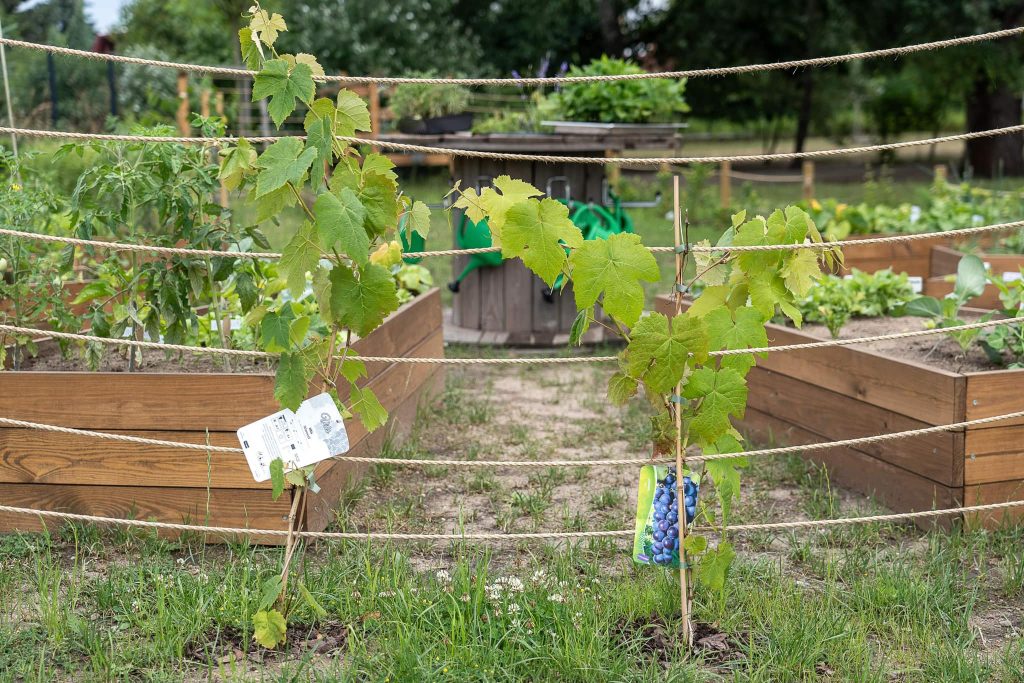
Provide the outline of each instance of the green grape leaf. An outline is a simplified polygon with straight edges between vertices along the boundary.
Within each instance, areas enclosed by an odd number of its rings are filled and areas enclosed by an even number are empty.
[[[321,244],[327,249],[340,247],[342,253],[361,266],[368,262],[370,242],[367,233],[363,228],[366,212],[357,195],[349,188],[342,188],[336,193],[324,193],[318,196],[314,204],[314,213],[316,217],[316,225]]]
[[[414,201],[408,212],[408,218],[407,229],[417,232],[424,238],[429,237],[431,213],[429,207],[421,201]]]
[[[822,277],[822,273],[817,253],[810,249],[800,249],[785,258],[784,266],[781,271],[786,287],[797,296],[802,297],[808,294],[813,284]]]
[[[261,9],[256,9],[251,17],[249,26],[254,38],[258,35],[260,41],[268,46],[273,46],[280,32],[287,32],[287,26],[283,17],[278,12],[271,15],[268,11]]]
[[[784,235],[782,234],[769,234],[765,218],[757,216],[751,220],[744,223],[737,228],[733,237],[733,246],[760,246],[779,243]],[[751,274],[774,270],[781,258],[782,252],[778,250],[738,252],[735,261],[745,273]],[[778,233],[779,227],[775,224]],[[782,227],[784,233],[784,221]]]
[[[607,395],[611,402],[618,405],[623,405],[633,396],[637,393],[638,387],[638,383],[636,379],[620,372],[616,372],[609,378]]]
[[[721,541],[716,549],[707,551],[698,566],[696,574],[699,582],[711,590],[721,593],[724,589],[730,567],[735,556],[735,551],[729,542]]]
[[[637,234],[619,233],[602,240],[586,240],[569,257],[577,307],[584,308],[593,305],[603,291],[602,307],[606,313],[631,328],[638,320],[643,310],[644,300],[644,291],[640,281],[657,282],[660,278],[660,272],[657,262],[649,250],[643,246]]]
[[[336,97],[337,107],[337,134],[350,137],[357,131],[369,132],[371,128],[371,120],[366,102],[351,90],[341,89]]]
[[[353,357],[356,353],[349,348],[348,354],[341,365],[340,372],[344,378],[348,380],[350,383],[354,383],[359,379],[367,376],[367,371],[365,363]]]
[[[259,293],[254,278],[250,273],[244,271],[237,274],[234,279],[235,294],[237,294],[243,313],[247,313],[252,310],[258,301]]]
[[[474,223],[478,223],[487,217],[487,209],[483,200],[483,196],[474,188],[471,187],[464,190],[452,205],[453,208],[463,210],[467,218]]]
[[[298,199],[287,184],[256,199],[256,223],[276,218],[277,215],[286,207],[294,206]]]
[[[706,326],[700,318],[689,316],[675,316],[670,320],[663,314],[653,313],[639,320],[632,330],[629,343],[625,352],[626,370],[630,376],[642,380],[653,394],[670,393],[682,379],[691,353],[697,362],[706,362],[708,350],[708,339]]]
[[[784,281],[774,268],[749,274],[748,285],[751,304],[767,318],[774,316],[776,305],[789,300],[790,296]]]
[[[218,178],[223,181],[225,188],[231,191],[238,189],[245,177],[252,173],[256,166],[257,153],[245,138],[240,138],[236,146],[221,152],[221,163]]]
[[[705,461],[706,470],[715,485],[715,490],[720,502],[722,524],[726,523],[731,512],[733,502],[739,499],[741,482],[739,469],[747,467],[749,463],[748,459],[740,455],[734,458]],[[715,444],[704,448],[704,454],[742,453],[743,447],[733,434],[726,434],[718,439]]]
[[[276,126],[280,128],[284,121],[295,109],[295,100],[298,99],[307,104],[312,103],[315,93],[315,86],[312,76],[312,71],[307,64],[297,63],[292,69],[284,59],[274,59],[266,62],[262,70],[257,73],[254,79],[252,98],[254,102],[269,96],[268,111]]]
[[[262,170],[257,177],[256,196],[261,197],[281,188],[290,182],[295,185],[300,184],[305,173],[310,167],[317,155],[317,150],[310,148],[304,148],[302,141],[296,137],[285,137],[275,142],[259,156],[256,165]]]
[[[387,423],[388,413],[369,386],[361,388],[352,383],[350,394],[350,403],[349,408],[351,412],[358,416],[361,422],[368,432],[372,432]]]
[[[292,317],[274,312],[268,312],[263,317],[260,324],[260,333],[261,345],[264,350],[273,353],[289,351],[290,345],[290,324]]]
[[[688,314],[698,317],[702,317],[709,312],[717,309],[725,305],[731,290],[729,286],[725,285],[707,286],[694,300],[688,310]]]
[[[684,549],[687,554],[696,555],[704,553],[708,546],[708,542],[706,537],[692,534],[688,534],[683,543]]]
[[[282,458],[275,458],[270,462],[269,467],[272,485],[272,499],[276,501],[283,494],[285,483]]]
[[[594,311],[593,307],[584,308],[579,311],[570,328],[569,341],[569,346],[579,346],[583,337],[589,329],[593,319]]]
[[[691,373],[683,389],[683,396],[688,399],[702,399],[700,405],[690,423],[690,433],[703,448],[715,443],[723,436],[731,431],[732,427],[729,418],[730,414],[741,419],[744,415],[748,392],[744,377],[733,368],[714,369],[702,366]]]
[[[303,315],[292,322],[289,327],[289,341],[293,347],[300,347],[305,338],[310,326],[311,322],[310,316]]]
[[[304,472],[300,469],[296,470],[292,470],[285,473],[285,481],[293,486],[299,487],[307,485],[306,478]]]
[[[766,319],[761,312],[751,306],[744,306],[733,311],[725,307],[719,307],[706,314],[703,318],[707,326],[710,349],[717,351],[767,347],[769,343],[765,326]],[[732,368],[745,375],[755,363],[753,354],[739,354],[722,357],[720,366]]]
[[[395,182],[386,176],[372,171],[368,172],[364,171],[362,175],[362,185],[358,193],[359,200],[365,209],[365,215],[364,226],[371,235],[382,236],[396,227],[400,210],[400,205],[396,195],[397,187]]]
[[[555,200],[546,198],[537,202],[526,200],[514,205],[508,209],[505,225],[502,230],[502,254],[504,258],[520,257],[524,264],[551,286],[562,271],[566,261],[565,247],[580,247],[583,243],[582,234],[577,226],[569,219],[567,206]],[[584,309],[588,304],[578,306]],[[579,297],[577,289],[577,302]]]
[[[358,280],[353,271],[343,266],[337,266],[330,272],[331,290],[331,309],[338,324],[351,329],[361,337],[365,337],[383,322],[385,317],[399,307],[395,282],[389,270],[374,264],[368,264],[360,268]]]
[[[317,229],[313,223],[306,221],[284,249],[278,264],[279,274],[285,279],[288,289],[296,299],[300,298],[306,289],[306,273],[316,271],[322,255]]]
[[[384,176],[393,181],[398,181],[398,176],[394,169],[394,163],[386,156],[374,153],[370,153],[363,158],[362,167],[362,173],[374,172]]]
[[[258,606],[258,610],[266,610],[272,607],[283,591],[283,580],[281,575],[276,573],[263,580],[260,600]],[[281,462],[281,459],[275,459],[275,462]]]
[[[277,646],[286,642],[287,636],[287,625],[284,617],[278,610],[261,610],[254,614],[252,620],[254,639],[262,646],[268,649],[272,649]]]
[[[310,172],[310,181],[314,191],[318,191],[325,181],[326,173],[326,168],[333,160],[333,134],[331,121],[325,118],[316,120],[312,125],[306,125],[307,137],[307,148],[316,150],[316,157],[312,164]]]
[[[334,323],[333,313],[330,307],[330,297],[331,285],[330,281],[329,270],[319,265],[313,273],[312,286],[314,297],[317,303],[319,314],[325,324],[330,325]]]
[[[728,271],[728,267],[727,263],[716,263],[721,259],[722,253],[706,252],[693,252],[695,267],[695,274],[700,275],[700,281],[707,286],[716,286],[725,284]],[[709,240],[705,239],[697,242],[697,246],[711,246]]]
[[[306,365],[300,353],[281,353],[279,360],[275,380],[274,397],[281,406],[295,411],[307,396],[310,376]]]
[[[452,206],[464,209],[470,220],[477,223],[486,217],[491,231],[494,245],[499,246],[503,240],[502,235],[509,210],[514,206],[535,197],[544,195],[538,189],[523,181],[514,179],[507,175],[503,175],[493,180],[493,187],[485,188],[480,194],[473,188],[468,188]]]
[[[253,40],[252,31],[249,27],[244,27],[238,31],[242,59],[247,68],[254,71],[259,70],[262,59],[262,49],[257,42]]]

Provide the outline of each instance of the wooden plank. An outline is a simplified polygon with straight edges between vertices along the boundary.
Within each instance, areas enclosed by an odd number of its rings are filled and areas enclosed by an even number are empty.
[[[949,274],[956,274],[958,263],[964,254],[960,251],[944,245],[935,245],[931,247],[930,256],[929,277],[934,277]]]
[[[513,344],[530,342],[533,330],[531,297],[530,288],[533,281],[532,273],[519,261],[504,264],[505,276],[506,300],[505,311],[505,328],[509,334],[508,341]]]
[[[0,373],[0,416],[79,428],[107,430],[150,430],[156,427],[166,430],[226,432],[277,411],[279,407],[273,397],[273,376],[263,374],[189,373],[110,373],[25,371]],[[391,355],[418,342],[440,325],[440,293],[434,290],[399,309],[373,334],[353,345],[358,350],[383,355]],[[371,373],[380,372],[380,368],[370,368]],[[74,393],[67,392],[68,386],[74,386]]]
[[[955,274],[960,260],[967,253],[947,246],[936,246],[931,249],[930,260],[930,277]],[[973,252],[984,262],[988,264],[990,269],[993,273],[1000,274],[1007,272],[1019,272],[1024,263],[1024,255],[1018,254],[991,254]]]
[[[480,271],[480,326],[483,331],[501,331],[505,329],[505,308],[506,298],[509,294],[506,289],[505,274],[508,269],[508,263],[495,268],[485,268]]]
[[[876,352],[852,347],[827,347],[812,350],[771,353],[765,358],[756,360],[760,367],[822,387],[843,395],[873,404],[881,408],[933,425],[963,421],[964,376],[911,361],[892,358]],[[769,324],[767,328],[771,346],[817,342],[821,338],[779,325]],[[667,297],[657,297],[656,308],[662,313],[671,314],[674,306]]]
[[[929,425],[922,422],[790,377],[755,367],[747,377],[749,393],[748,406],[773,417],[823,436],[823,441],[847,439],[922,428]],[[957,434],[939,433],[895,441],[858,446],[856,450],[947,486],[962,486],[963,449]]]
[[[968,486],[964,490],[964,506],[991,504],[1024,499],[1024,481],[1016,480],[1006,482],[990,483]],[[1024,518],[1024,506],[1016,507],[979,513],[970,513],[966,514],[968,525],[973,527],[982,526],[993,529],[1003,523],[1018,522]]]
[[[959,506],[964,490],[959,487],[948,487],[858,451],[847,448],[838,448],[825,451],[805,454],[804,458],[826,466],[832,482],[871,497],[894,511],[901,512],[926,510]],[[754,409],[749,410],[739,426],[752,440],[782,445],[797,445],[826,440],[821,436]],[[953,518],[942,517],[936,521],[940,527],[947,528],[952,525]],[[917,521],[918,526],[929,528],[934,523],[929,518]]]
[[[270,489],[270,482],[255,483],[242,455],[216,452],[208,454],[174,448],[93,439],[65,434],[13,428],[0,429],[0,482],[11,483],[118,485],[173,487]],[[376,374],[368,384],[389,412],[409,395],[419,396],[420,387],[440,366],[406,364],[395,364]],[[193,431],[118,431],[133,436],[205,444],[205,433]],[[411,357],[443,357],[443,334],[438,327],[431,336],[405,354]],[[345,422],[354,451],[368,435],[361,423],[356,419]],[[210,444],[237,448],[238,440],[233,432],[210,432]]]
[[[966,373],[966,419],[970,420],[1010,413],[1024,410],[1024,369],[1016,369],[971,373]],[[999,426],[1019,425],[1024,423],[1023,418],[998,422]]]
[[[286,495],[274,502],[265,490],[212,489],[188,489],[165,487],[148,487],[30,484],[0,484],[0,498],[6,505],[120,518],[157,519],[167,522],[206,525],[208,504],[210,510],[215,510],[217,525],[222,526],[277,529],[286,529],[290,500]],[[34,532],[64,526],[58,521],[0,512],[0,530]],[[283,539],[263,538],[256,541],[283,542]]]
[[[1003,305],[999,297],[1000,291],[994,286],[990,284],[985,286],[983,292],[980,296],[969,299],[965,305],[974,308],[993,310],[1003,310]],[[940,277],[929,278],[924,281],[923,294],[941,299],[953,291],[955,283],[946,279],[947,275]]]
[[[969,428],[966,433],[965,446],[964,481],[966,485],[999,482],[1013,480],[1024,480],[1024,423],[1011,426],[999,426],[980,429]]]

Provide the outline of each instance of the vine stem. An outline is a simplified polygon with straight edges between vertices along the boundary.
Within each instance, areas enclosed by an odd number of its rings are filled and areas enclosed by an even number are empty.
[[[286,598],[290,564],[297,545],[297,538],[296,533],[298,521],[298,511],[303,500],[306,486],[293,487],[294,494],[288,518],[289,526],[281,577],[281,591],[278,597],[278,605],[283,608]]]
[[[681,616],[684,640],[688,652],[693,646],[693,632],[691,620],[691,608],[689,586],[689,570],[685,545],[687,520],[684,499],[683,469],[685,461],[681,419],[682,406],[677,402],[672,402],[675,432],[676,482],[677,505],[679,521],[680,586]],[[684,239],[681,216],[679,175],[674,175],[673,180],[673,206],[674,240],[677,251],[675,259],[676,273],[675,312],[677,316],[681,314],[683,295],[680,289],[683,282],[683,274],[689,246],[688,219],[686,223],[686,234]],[[681,380],[676,386],[675,391],[676,396],[681,396],[682,386]],[[678,248],[682,242],[687,249],[680,254]]]

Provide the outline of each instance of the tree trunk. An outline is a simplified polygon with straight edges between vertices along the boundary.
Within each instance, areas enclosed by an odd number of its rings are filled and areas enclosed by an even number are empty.
[[[616,0],[599,0],[598,7],[598,15],[602,37],[604,52],[617,57],[622,55],[625,45],[619,21],[619,15]]]
[[[972,132],[1018,125],[1022,122],[1022,107],[1020,95],[1005,84],[994,85],[984,72],[978,72],[966,103],[966,114],[968,130]],[[989,177],[1004,175],[1015,176],[1024,175],[1024,134],[1015,133],[971,140],[966,143],[966,162],[976,176]]]
[[[794,150],[797,153],[804,152],[806,141],[808,136],[813,108],[813,93],[814,87],[813,70],[805,69],[801,76],[801,101],[798,116]],[[792,159],[791,168],[799,168],[803,160],[799,159]]]

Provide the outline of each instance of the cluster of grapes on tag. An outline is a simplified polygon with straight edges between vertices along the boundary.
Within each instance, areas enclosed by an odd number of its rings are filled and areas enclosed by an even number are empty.
[[[673,555],[679,551],[680,545],[678,519],[677,479],[675,468],[670,466],[665,478],[660,481],[655,492],[653,504],[654,512],[654,524],[652,552],[652,558],[655,564],[666,565],[672,563]],[[684,476],[683,481],[684,504],[687,524],[691,523],[695,516],[696,499],[698,487],[688,476]]]

